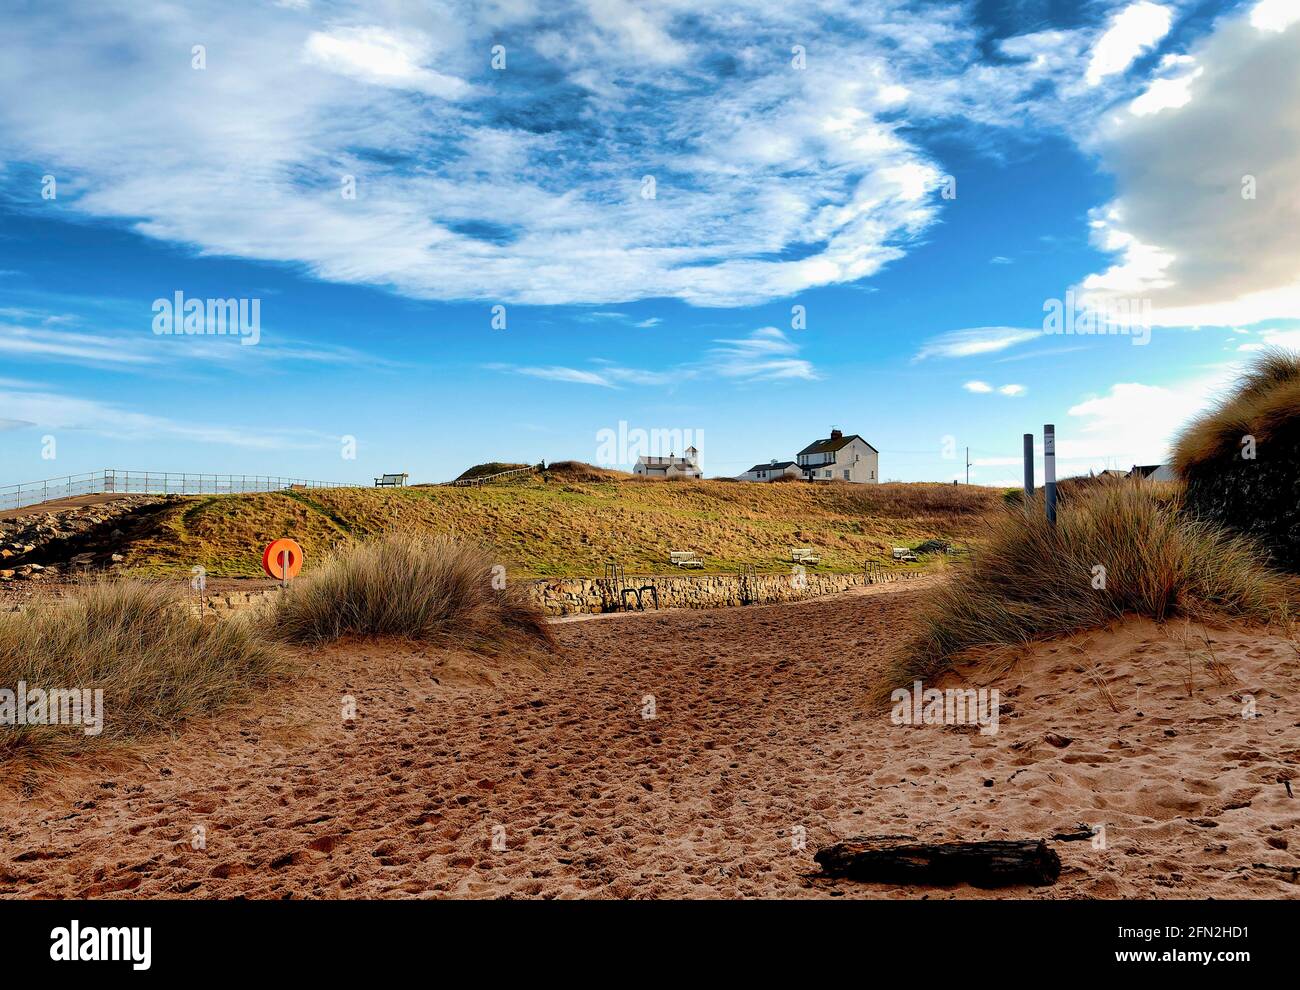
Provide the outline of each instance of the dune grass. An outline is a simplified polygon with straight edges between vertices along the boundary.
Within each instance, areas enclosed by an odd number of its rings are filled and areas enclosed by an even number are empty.
[[[1250,435],[1260,447],[1266,447],[1270,441],[1287,431],[1293,431],[1300,420],[1300,354],[1275,348],[1263,352],[1241,378],[1234,392],[1209,411],[1191,422],[1183,431],[1176,442],[1172,465],[1181,478],[1191,478],[1202,469],[1215,467],[1239,458],[1243,438]]]
[[[174,587],[136,581],[105,581],[77,587],[62,602],[39,601],[25,611],[0,618],[0,688],[16,692],[20,681],[32,689],[102,690],[102,731],[88,735],[82,726],[0,726],[0,760],[57,767],[73,756],[114,743],[134,741],[154,733],[172,731],[190,719],[212,714],[244,701],[290,671],[288,659],[279,647],[262,639],[252,624],[239,617],[219,622],[202,621]]]
[[[447,642],[480,652],[493,652],[510,646],[528,651],[556,645],[544,615],[531,600],[524,585],[511,583],[499,560],[480,546],[448,537],[395,532],[362,542],[334,555],[316,570],[294,583],[278,602],[272,619],[277,634],[288,642],[314,645],[329,642],[346,635],[401,637],[416,640]]]
[[[1047,525],[1040,498],[1026,509],[1013,507],[991,516],[984,547],[956,569],[951,580],[927,593],[915,631],[897,650],[890,685],[939,675],[963,650],[1014,645],[1102,626],[1129,614],[1161,621],[1178,616],[1204,621],[1234,617],[1262,621],[1288,622],[1288,590],[1284,579],[1264,566],[1259,548],[1254,543],[1182,513],[1175,494],[1156,486],[1117,481],[1094,487],[1061,504],[1056,528]]]

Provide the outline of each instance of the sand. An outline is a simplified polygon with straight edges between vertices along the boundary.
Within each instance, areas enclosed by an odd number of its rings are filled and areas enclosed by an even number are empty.
[[[484,676],[480,660],[390,643],[347,643],[309,654],[307,675],[249,709],[149,746],[110,773],[84,768],[29,794],[0,795],[0,894],[13,897],[467,897],[1268,898],[1300,895],[1300,802],[1285,787],[1300,758],[1300,665],[1293,642],[1254,630],[1210,630],[1213,652],[1232,672],[1216,680],[1201,658],[1200,630],[1138,622],[1032,648],[996,678],[965,673],[950,683],[988,683],[1001,691],[1001,716],[995,736],[968,726],[903,726],[865,700],[916,604],[916,587],[887,586],[814,602],[615,617],[556,624],[564,651],[545,672],[520,666]],[[1105,824],[1105,848],[1088,841],[1052,841],[1065,866],[1054,887],[1002,889],[896,887],[820,879],[812,857],[818,847],[855,834],[908,833],[925,840],[1049,837],[1081,824]],[[1260,718],[1242,719],[1243,691],[1253,696]],[[341,718],[345,695],[356,697],[357,719]]]

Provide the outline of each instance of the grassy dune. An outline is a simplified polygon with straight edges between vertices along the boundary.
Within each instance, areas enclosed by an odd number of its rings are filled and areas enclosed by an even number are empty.
[[[663,482],[593,477],[591,473],[559,471],[471,488],[337,489],[193,498],[157,515],[153,530],[124,549],[128,567],[145,573],[176,572],[201,563],[212,576],[259,576],[261,549],[273,538],[290,535],[305,547],[309,568],[327,552],[388,531],[454,535],[496,548],[520,576],[600,575],[607,561],[617,558],[630,573],[666,573],[671,549],[693,549],[705,558],[709,571],[729,570],[744,562],[772,571],[788,563],[791,546],[813,546],[822,553],[822,570],[858,570],[864,559],[888,560],[892,547],[938,537],[964,546],[979,532],[978,518],[999,501],[1000,490],[935,484],[747,484],[721,481]]]
[[[102,723],[90,734],[82,724],[6,726],[0,736],[0,775],[25,778],[28,770],[56,769],[77,754],[179,728],[193,718],[211,715],[253,698],[255,694],[291,672],[289,657],[275,644],[266,640],[252,623],[237,617],[220,623],[202,621],[175,586],[127,581],[84,584],[62,601],[44,600],[22,613],[0,616],[0,684],[15,692],[20,681],[40,690],[102,691]]]
[[[443,536],[431,537],[415,534],[392,534],[363,542],[332,557],[279,598],[271,627],[285,641],[316,645],[348,636],[392,636],[425,641],[445,641],[481,652],[512,647],[522,653],[556,645],[546,618],[528,596],[523,585],[493,581],[496,558],[488,550]]]
[[[1182,513],[1176,494],[1157,486],[1122,481],[1094,485],[1061,504],[1055,529],[1047,524],[1040,500],[1029,510],[1011,506],[990,518],[988,543],[946,583],[929,591],[912,635],[898,650],[890,685],[942,674],[956,656],[971,648],[1015,646],[1096,627],[1132,615],[1160,621],[1178,618],[1207,622],[1235,619],[1291,625],[1290,590],[1282,577],[1268,569],[1257,544]]]

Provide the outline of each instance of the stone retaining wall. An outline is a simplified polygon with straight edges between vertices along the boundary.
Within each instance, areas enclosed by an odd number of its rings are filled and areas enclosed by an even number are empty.
[[[737,575],[679,575],[626,578],[625,587],[653,586],[657,592],[659,608],[705,608],[799,600],[834,594],[868,583],[886,582],[918,576],[918,572],[896,572],[874,575],[808,573],[799,578],[788,575],[755,575],[742,581]],[[585,578],[534,579],[528,582],[531,595],[548,615],[558,616],[618,611],[619,597],[603,579]],[[205,606],[217,612],[241,611],[269,605],[280,591],[278,586],[254,591],[217,592],[205,596]],[[648,610],[653,608],[654,598],[650,591],[642,592],[643,606]],[[626,600],[630,608],[636,608],[636,595],[627,595]]]

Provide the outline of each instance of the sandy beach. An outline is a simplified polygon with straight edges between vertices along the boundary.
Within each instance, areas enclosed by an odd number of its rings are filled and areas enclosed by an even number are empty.
[[[21,897],[950,898],[1286,898],[1300,894],[1300,805],[1286,786],[1300,756],[1300,664],[1292,641],[1245,630],[1210,630],[1212,648],[1236,681],[1222,683],[1188,653],[1205,648],[1200,629],[1140,622],[1036,646],[997,678],[950,675],[949,682],[997,687],[1002,697],[998,732],[983,735],[973,726],[905,726],[868,701],[891,642],[916,604],[917,587],[890,586],[806,603],[612,617],[556,624],[562,651],[544,672],[526,666],[485,675],[482,659],[398,643],[343,642],[306,655],[306,676],[247,710],[148,745],[110,771],[86,769],[0,800],[0,894]],[[1056,885],[995,890],[890,886],[821,879],[812,858],[818,847],[858,834],[911,834],[925,841],[1046,837],[1064,863]],[[1051,840],[1082,825],[1105,825],[1105,842]],[[1243,695],[1253,698],[1258,718],[1242,719]],[[346,698],[355,698],[356,719],[342,718]]]

